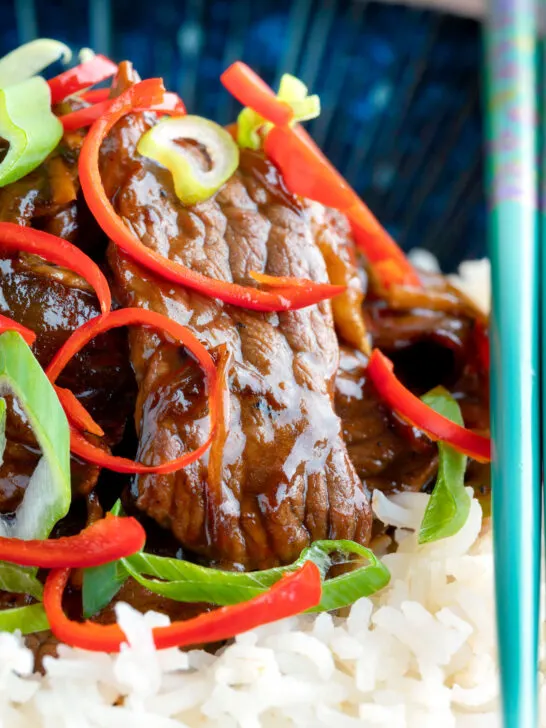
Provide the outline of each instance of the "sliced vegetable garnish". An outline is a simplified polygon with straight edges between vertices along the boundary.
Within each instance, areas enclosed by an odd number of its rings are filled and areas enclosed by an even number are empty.
[[[324,205],[344,211],[348,210],[354,203],[355,199],[354,193],[335,170],[324,163],[323,159],[291,128],[275,126],[267,135],[265,139],[265,153],[279,169],[289,190],[295,194],[318,202]]]
[[[26,606],[0,610],[0,631],[13,632],[18,630],[24,635],[44,631],[50,628],[43,604],[39,603]]]
[[[55,104],[75,93],[111,77],[117,72],[118,66],[114,63],[104,56],[99,54],[89,60],[74,67],[60,74],[52,79],[48,82],[51,93],[51,103]]]
[[[70,48],[65,44],[55,40],[43,38],[31,41],[18,47],[0,59],[0,88],[4,88],[24,81],[39,73],[49,65],[60,59],[65,63],[71,62],[72,54]]]
[[[35,575],[35,570],[28,569],[8,563],[0,563],[0,590],[3,591],[30,595],[37,600],[41,600],[43,593],[43,585]]]
[[[281,125],[288,124],[294,117],[294,112],[289,103],[275,96],[268,85],[248,66],[244,63],[238,61],[233,64],[221,75],[220,79],[225,88],[244,106],[250,107],[266,120],[274,124]]]
[[[467,457],[441,441],[437,444],[439,448],[439,461],[437,479],[426,509],[419,532],[419,543],[425,543],[445,538],[454,535],[464,526],[470,512],[471,498],[465,488],[464,479],[467,461]],[[434,411],[462,427],[464,423],[459,405],[443,387],[437,387],[422,397],[422,401]]]
[[[54,385],[55,390],[69,421],[72,425],[81,430],[100,437],[104,436],[104,432],[100,426],[95,422],[89,413],[70,390]]]
[[[326,158],[301,126],[291,128],[288,121],[275,121],[269,118],[276,126],[268,132],[265,138],[265,151],[282,173],[288,187],[293,193],[346,212],[352,226],[356,242],[369,260],[376,278],[382,287],[388,290],[393,284],[420,288],[421,284],[418,275],[401,250],[363,202]],[[234,63],[221,77],[223,83],[236,98],[262,116],[268,119],[253,102],[253,96],[245,94],[245,100],[233,90],[234,83],[225,83],[225,77],[237,80],[241,74],[260,89],[260,99],[267,96],[271,104],[280,103],[271,88],[244,64]],[[243,117],[242,140],[255,149],[258,138],[257,127],[251,127],[258,120],[250,114]],[[303,89],[297,86],[298,80],[291,77],[287,81],[290,94],[301,94]]]
[[[87,102],[91,104],[96,104],[99,102],[105,101],[110,99],[110,94],[111,90],[108,88],[102,88],[98,89],[94,89],[88,90],[80,94],[79,97]]]
[[[0,333],[7,331],[15,331],[19,333],[23,339],[29,346],[33,345],[36,339],[36,334],[29,329],[14,321],[8,317],[0,315]]]
[[[370,550],[352,541],[317,541],[303,551],[298,560],[289,566],[248,573],[230,572],[204,567],[185,561],[141,553],[121,561],[128,574],[143,586],[153,592],[177,601],[190,602],[204,602],[221,605],[234,604],[256,596],[272,586],[284,575],[300,568],[307,561],[312,561],[319,569],[324,579],[332,563],[340,563],[339,558],[332,559],[332,555],[357,556],[368,561],[367,565],[325,581],[323,585],[321,602],[312,611],[334,610],[349,605],[361,597],[371,595],[388,584],[391,574]],[[143,575],[155,577],[151,579]]]
[[[475,321],[474,334],[478,355],[479,362],[482,368],[485,372],[489,372],[490,368],[490,348],[489,333],[487,327],[483,321],[478,319]]]
[[[289,121],[290,125],[315,118],[320,115],[320,98],[316,95],[308,96],[308,90],[306,85],[296,77],[289,74],[283,74],[278,91],[277,98],[290,104],[294,114],[293,119]],[[237,141],[239,146],[258,150],[261,146],[263,138],[274,126],[252,108],[246,107],[240,113],[237,120]]]
[[[123,565],[123,561],[120,560],[95,567],[85,569],[83,573],[82,598],[83,615],[87,620],[99,612],[109,604],[119,591],[127,579],[129,575]]]
[[[183,204],[192,205],[207,200],[233,175],[239,164],[239,148],[230,135],[224,128],[209,120],[199,116],[188,115],[180,117],[167,119],[160,122],[145,132],[138,142],[137,152],[161,164],[171,172],[176,194]],[[189,153],[178,141],[190,140],[204,147],[210,164],[210,170],[196,160],[195,154]]]
[[[153,636],[156,647],[162,649],[224,640],[262,625],[282,619],[312,608],[321,602],[321,577],[319,569],[312,562],[308,561],[295,572],[285,575],[267,591],[246,602],[221,608],[182,622],[175,622],[168,626],[153,628]],[[79,623],[68,619],[62,608],[62,596],[70,574],[70,569],[54,569],[48,575],[44,591],[44,606],[52,632],[59,639],[69,645],[94,651],[117,652],[127,639],[118,625],[101,625],[90,622]]]
[[[14,223],[0,222],[0,250],[7,250],[14,253],[27,252],[37,255],[52,263],[66,268],[76,273],[86,280],[94,289],[100,304],[102,313],[108,312],[111,307],[111,294],[105,277],[98,266],[78,248],[64,239],[43,231],[21,226]]]
[[[256,596],[268,589],[284,575],[298,569],[307,561],[314,561],[324,580],[332,564],[349,563],[354,567],[362,560],[369,562],[324,582],[320,604],[314,607],[313,612],[338,609],[351,604],[359,598],[373,594],[386,586],[390,579],[389,571],[370,550],[354,542],[345,540],[315,542],[303,551],[298,559],[290,565],[257,572],[229,572],[202,566],[187,561],[143,553],[139,553],[119,561],[116,565],[110,564],[84,572],[83,604],[85,617],[91,617],[107,605],[129,576],[153,593],[178,601],[187,602],[202,602],[224,606],[241,602]],[[117,503],[112,512],[120,513]],[[353,560],[354,555],[358,557],[358,562]]]
[[[40,165],[53,150],[61,139],[63,131],[62,125],[51,110],[50,92],[46,81],[38,76],[0,90],[0,137],[9,142],[9,148],[0,165],[0,188],[20,179]]]
[[[42,568],[55,568],[60,567],[81,568],[98,566],[130,555],[143,548],[146,538],[145,530],[135,518],[110,516],[95,522],[76,535],[46,540],[26,540],[0,537],[0,560],[23,566],[32,566]]]
[[[377,349],[374,349],[370,358],[367,371],[370,378],[382,399],[405,421],[424,432],[434,441],[441,441],[451,446],[455,449],[481,462],[489,462],[491,458],[491,442],[489,438],[471,431],[452,421],[434,410],[409,391],[395,376],[392,362]]]
[[[127,308],[114,311],[91,320],[76,330],[56,353],[46,370],[47,375],[53,384],[61,372],[72,357],[97,335],[118,327],[136,325],[150,327],[168,335],[190,351],[200,364],[205,374],[208,389],[209,413],[211,425],[209,435],[205,442],[195,450],[170,461],[154,465],[146,465],[121,457],[111,455],[88,441],[72,426],[71,431],[71,451],[85,460],[118,472],[131,473],[169,473],[180,469],[200,458],[209,448],[213,439],[219,416],[219,404],[224,383],[217,373],[214,361],[206,349],[192,333],[189,329],[158,313],[141,308]]]
[[[104,190],[99,169],[99,153],[102,142],[116,123],[125,115],[136,109],[149,108],[163,101],[164,90],[160,79],[150,79],[134,85],[114,100],[109,110],[93,124],[84,142],[79,159],[79,172],[82,189],[88,206],[95,218],[109,238],[134,260],[163,278],[198,291],[203,294],[232,304],[254,310],[273,311],[300,309],[342,293],[345,288],[316,282],[310,290],[297,287],[283,290],[281,294],[269,292],[209,278],[165,257],[145,246],[116,213]]]
[[[92,106],[82,108],[59,117],[65,132],[72,131],[91,126],[94,122],[108,111],[112,105],[113,99],[104,99],[97,97],[98,101]],[[141,110],[161,112],[167,115],[174,114],[178,115],[185,114],[185,107],[178,95],[171,93],[165,93],[163,102],[159,103]],[[99,89],[95,93],[105,91],[109,93],[109,89]],[[88,101],[88,96],[94,92],[89,92],[83,96]]]
[[[14,394],[27,417],[43,454],[26,488],[24,499],[12,518],[0,518],[0,535],[24,539],[43,539],[47,537],[55,523],[67,513],[71,500],[70,477],[69,432],[67,420],[54,390],[32,352],[17,332],[9,331],[0,336],[0,394],[8,391]]]

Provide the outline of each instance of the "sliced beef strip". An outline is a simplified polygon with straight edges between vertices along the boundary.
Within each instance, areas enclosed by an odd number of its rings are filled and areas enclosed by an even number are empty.
[[[292,561],[310,541],[319,538],[353,538],[363,543],[369,539],[370,519],[369,503],[348,457],[333,406],[333,383],[338,361],[338,349],[329,302],[295,312],[263,314],[232,307],[154,277],[111,247],[109,258],[120,298],[125,305],[151,308],[188,326],[211,351],[225,343],[234,358],[229,375],[231,414],[222,454],[206,457],[173,475],[141,477],[135,483],[136,504],[166,528],[170,528],[186,549],[230,568],[261,568]],[[119,213],[145,245],[210,277],[253,286],[249,271],[327,280],[324,262],[302,206],[285,190],[276,170],[257,153],[242,152],[240,168],[212,199],[188,209],[176,199],[169,172],[135,153],[135,144],[146,126],[144,119],[126,118],[103,145],[101,167],[105,186]],[[162,462],[195,448],[206,437],[207,413],[201,373],[191,359],[149,331],[141,330],[131,336],[131,356],[139,385],[136,425],[140,438],[139,455],[144,462]]]
[[[366,375],[367,357],[357,351],[342,346],[339,371],[336,380],[336,411],[343,422],[343,433],[349,454],[359,476],[370,490],[379,489],[387,494],[403,490],[420,491],[433,479],[437,468],[437,448],[424,436],[398,419],[381,400]]]
[[[367,278],[363,268],[359,267],[348,219],[339,211],[324,207],[318,203],[308,201],[306,208],[309,214],[313,233],[325,260],[330,283],[346,286],[345,292],[331,300],[334,320],[339,337],[347,344],[365,353],[369,353],[369,344],[362,307],[367,285]]]
[[[468,301],[439,276],[427,278],[424,293],[398,296],[395,304],[375,296],[373,288],[364,305],[365,319],[373,346],[380,348],[394,362],[396,375],[418,396],[440,384],[445,385],[460,403],[465,424],[471,428],[487,433],[489,426],[488,388],[476,359],[474,328],[481,315]],[[437,448],[415,429],[407,426],[383,404],[366,375],[367,358],[351,349],[343,349],[336,385],[336,410],[342,419],[344,435],[350,455],[359,475],[369,489],[379,488],[384,491],[421,490],[434,481],[437,465]],[[489,486],[489,468],[471,461],[467,473],[467,482],[481,492]],[[403,308],[402,301],[420,306]]]

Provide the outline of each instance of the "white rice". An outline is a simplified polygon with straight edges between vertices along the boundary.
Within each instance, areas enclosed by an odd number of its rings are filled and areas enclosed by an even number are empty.
[[[326,614],[293,618],[244,634],[214,656],[202,651],[154,650],[150,627],[167,623],[167,617],[152,613],[143,616],[124,603],[117,606],[117,616],[130,644],[118,655],[110,656],[61,647],[58,659],[45,658],[45,676],[34,676],[32,655],[19,635],[0,633],[0,728],[141,728],[220,727],[231,728],[335,727],[408,728],[492,728],[499,725],[491,541],[478,501],[473,498],[470,519],[458,535],[440,542],[418,547],[414,530],[420,523],[429,496],[422,494],[401,494],[390,499],[376,491],[373,501],[374,512],[381,520],[397,527],[398,552],[383,557],[392,575],[391,585],[377,596],[356,602],[345,620]],[[475,267],[464,268],[462,285],[476,285]],[[546,708],[546,688],[542,688],[541,699]],[[489,275],[486,266],[481,263],[481,275]],[[482,278],[480,291],[487,290]]]

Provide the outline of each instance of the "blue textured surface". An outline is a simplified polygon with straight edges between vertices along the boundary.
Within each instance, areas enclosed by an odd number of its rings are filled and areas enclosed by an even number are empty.
[[[235,59],[245,60],[269,82],[276,85],[283,70],[297,74],[322,98],[322,117],[310,124],[310,132],[404,248],[419,246],[434,250],[448,269],[462,259],[485,253],[485,208],[483,188],[483,134],[480,101],[481,49],[480,26],[472,21],[404,7],[350,0],[137,0],[49,0],[3,0],[0,33],[0,54],[37,35],[58,38],[77,48],[88,45],[119,60],[130,58],[143,76],[162,75],[170,88],[180,93],[191,111],[226,123],[235,117],[238,107],[219,84],[219,74]]]

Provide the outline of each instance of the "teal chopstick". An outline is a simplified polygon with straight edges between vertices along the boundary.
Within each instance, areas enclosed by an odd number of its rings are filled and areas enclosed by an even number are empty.
[[[490,16],[486,34],[487,45],[490,219],[490,254],[492,269],[491,370],[491,422],[494,454],[492,468],[494,553],[495,557],[496,594],[503,717],[505,728],[536,728],[538,721],[537,681],[541,511],[540,482],[538,300],[537,183],[535,157],[535,50],[536,42],[535,9],[533,0],[490,0]]]

